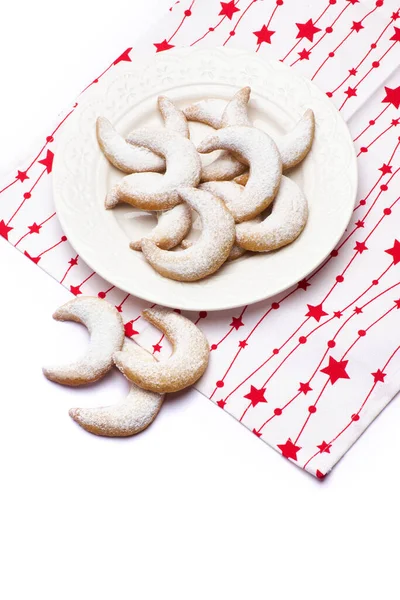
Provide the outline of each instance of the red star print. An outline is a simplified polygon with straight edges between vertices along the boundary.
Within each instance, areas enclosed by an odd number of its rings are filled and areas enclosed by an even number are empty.
[[[361,308],[357,307],[355,307],[354,310],[355,314],[361,314],[363,312]]]
[[[322,304],[317,305],[313,306],[314,305],[307,304],[308,309],[309,309],[308,313],[304,314],[306,315],[304,316],[316,318],[315,319],[318,323],[323,316],[327,316],[328,312],[327,314],[323,309]]]
[[[40,257],[41,256],[33,257],[26,251],[24,251],[24,255],[37,265],[40,260],[42,258]]]
[[[156,47],[156,53],[168,50],[174,47],[174,46],[169,44],[165,38],[164,41],[160,43],[156,43],[152,44]]]
[[[395,265],[399,263],[400,261],[400,242],[396,239],[395,239],[393,247],[389,249],[385,250],[385,252],[393,257],[393,264]]]
[[[245,340],[241,340],[240,342],[239,340],[239,347],[241,348],[245,348],[248,344]]]
[[[311,53],[311,51],[305,49],[305,48],[300,52],[298,52],[301,61],[302,60],[309,60],[309,57]]]
[[[311,284],[306,281],[308,280],[304,279],[298,283],[298,288],[301,289],[306,290]]]
[[[369,249],[367,247],[365,243],[366,242],[359,242],[357,241],[355,246],[354,249],[355,250],[361,254],[365,251]]]
[[[45,158],[39,161],[38,162],[46,167],[47,174],[51,174],[54,156],[54,153],[47,149],[47,153]]]
[[[157,343],[152,346],[153,348],[153,354],[157,352],[160,352],[162,348],[162,346],[161,345]]]
[[[358,220],[355,224],[356,227],[359,228],[364,228],[364,221],[360,220]]]
[[[78,263],[78,259],[76,258],[71,258],[70,261],[68,261],[71,266],[76,266]]]
[[[396,300],[394,301],[396,305],[397,309],[400,309],[400,299],[398,300]]]
[[[221,11],[218,15],[225,16],[230,20],[232,19],[234,13],[239,12],[240,9],[235,6],[235,4],[234,0],[229,1],[231,2],[220,2],[221,6]]]
[[[392,172],[392,166],[388,165],[384,163],[381,168],[377,169],[380,170],[382,173],[382,175],[391,174]]]
[[[124,327],[125,331],[125,335],[128,337],[132,337],[133,335],[138,334],[138,331],[134,330],[132,323],[132,321],[125,323]]]
[[[336,318],[341,318],[343,315],[344,314],[340,311],[336,311],[333,313]]]
[[[312,19],[310,19],[305,23],[303,24],[299,23],[295,23],[298,28],[298,33],[296,37],[296,39],[300,38],[301,39],[306,38],[311,42],[313,42],[313,38],[316,33],[322,30],[318,28],[313,24]]]
[[[319,445],[317,445],[317,447],[320,451],[320,453],[330,453],[331,444],[329,444],[324,441],[321,441],[323,442]]]
[[[115,307],[118,312],[121,313],[122,313],[122,306],[118,305],[115,306]]]
[[[230,322],[230,327],[232,327],[236,330],[238,330],[241,326],[245,326],[240,317],[236,318],[237,317],[233,317],[232,320],[231,324]]]
[[[400,28],[396,27],[394,27],[394,31],[395,31],[394,35],[389,39],[392,41],[400,42]]]
[[[17,179],[22,182],[23,182],[27,179],[29,179],[29,176],[27,175],[27,171],[19,171],[18,169],[16,179]]]
[[[220,408],[224,409],[225,405],[226,405],[226,401],[224,400],[220,400],[216,403]]]
[[[344,92],[348,97],[349,98],[357,95],[357,88],[352,88],[349,86],[347,90]]]
[[[267,401],[264,395],[266,390],[266,388],[257,389],[257,388],[251,385],[251,388],[250,392],[246,395],[243,397],[250,400],[253,407],[254,407],[259,403],[266,403]]]
[[[312,389],[307,381],[305,384],[300,382],[300,386],[298,390],[300,392],[305,394],[305,395],[310,391],[312,391]]]
[[[393,20],[398,20],[396,19],[400,18],[399,10],[396,10],[398,11],[392,13],[391,18]]]
[[[357,70],[354,68],[353,68],[349,70],[349,74],[352,76],[355,76],[357,74]]]
[[[302,447],[297,446],[292,442],[290,438],[288,438],[287,442],[284,444],[277,445],[277,447],[281,450],[282,454],[285,458],[290,458],[296,461],[297,461],[297,452],[302,449],[300,448]]]
[[[261,30],[253,32],[253,34],[257,36],[257,44],[260,44],[264,42],[271,44],[271,39],[272,35],[274,35],[275,31],[268,30],[266,26],[264,24],[261,29]]]
[[[400,121],[400,119],[392,119],[391,123],[394,127],[395,126],[399,125]]]
[[[321,370],[321,372],[328,375],[330,379],[332,385],[336,383],[340,379],[350,379],[350,378],[346,371],[346,367],[349,361],[346,360],[336,361],[331,355],[329,358],[329,362],[328,366]]]
[[[13,228],[6,225],[3,219],[0,222],[0,237],[1,235],[4,239],[8,240],[8,234]]]
[[[252,433],[255,435],[259,438],[262,436],[262,433],[253,428]]]
[[[114,61],[113,65],[115,66],[121,62],[131,62],[130,53],[132,49],[131,47],[127,49]]]
[[[382,372],[379,368],[376,372],[370,374],[374,377],[374,383],[380,382],[384,382],[384,378],[386,377],[386,373]]]
[[[37,225],[35,221],[32,226],[28,226],[29,232],[30,234],[34,233],[38,234],[40,232],[41,226],[42,225]]]
[[[351,30],[358,32],[362,29],[364,28],[364,27],[361,22],[362,21],[358,22],[353,21],[353,26],[352,24]]]
[[[80,291],[80,286],[72,286],[71,284],[70,289],[71,293],[75,295],[76,296],[82,294],[81,289]]]
[[[390,88],[386,86],[385,85],[385,90],[386,94],[385,98],[382,101],[382,103],[388,103],[392,104],[397,110],[400,106],[400,85],[396,88]]]

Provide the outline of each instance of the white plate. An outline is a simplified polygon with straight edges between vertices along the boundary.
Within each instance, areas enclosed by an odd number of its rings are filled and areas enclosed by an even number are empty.
[[[54,174],[54,192],[57,215],[72,246],[89,266],[110,283],[133,295],[158,304],[188,310],[220,310],[257,302],[285,290],[312,272],[329,254],[343,234],[352,214],[357,188],[357,172],[354,148],[348,129],[337,110],[322,91],[302,76],[278,62],[268,61],[253,53],[220,49],[197,50],[185,49],[159,53],[147,63],[138,61],[121,65],[86,92],[84,100],[66,123],[61,133],[55,155]],[[95,122],[99,115],[106,116],[123,135],[139,126],[163,126],[156,109],[157,95],[165,94],[182,106],[203,98],[219,97],[228,100],[236,90],[246,85],[251,85],[250,116],[254,124],[274,136],[290,130],[307,108],[312,108],[316,117],[316,134],[311,152],[303,163],[289,175],[302,186],[309,203],[309,219],[304,232],[294,243],[278,251],[254,256],[246,256],[225,265],[215,274],[199,282],[183,283],[163,278],[148,265],[141,253],[130,250],[128,243],[149,228],[149,217],[132,218],[138,213],[127,204],[108,211],[104,210],[104,198],[111,185],[124,175],[111,166],[101,153],[95,136]],[[191,135],[195,143],[208,133],[209,127],[191,123]]]

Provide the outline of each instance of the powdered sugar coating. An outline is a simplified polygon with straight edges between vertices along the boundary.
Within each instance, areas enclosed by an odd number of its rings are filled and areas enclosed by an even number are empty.
[[[227,259],[226,258],[226,262],[231,262],[239,258],[248,252],[236,244],[234,244]],[[180,244],[180,248],[185,249],[192,247],[196,242],[187,239],[183,239]]]
[[[134,435],[146,429],[154,420],[160,411],[165,395],[141,389],[136,385],[132,383],[128,396],[112,406],[88,408],[72,408],[69,412],[70,416],[85,430],[97,435],[111,437],[125,437]],[[132,360],[152,363],[157,362],[155,358],[149,353],[133,342],[126,341],[123,348],[127,352],[131,354]]]
[[[228,257],[227,262],[231,262],[240,258],[245,254],[246,254],[246,251],[242,248],[236,244],[234,244]]]
[[[62,306],[53,314],[53,318],[60,321],[75,321],[86,326],[90,335],[89,347],[81,358],[67,365],[56,365],[43,368],[44,375],[49,379],[61,384],[75,386],[94,382],[102,378],[113,366],[112,354],[122,348],[125,336],[123,323],[120,313],[110,304],[101,298],[81,296],[73,299]]]
[[[220,156],[208,165],[203,166],[201,174],[201,182],[216,181],[225,181],[230,180],[242,174],[247,170],[247,166],[242,163],[228,152],[227,151],[223,151]]]
[[[237,158],[233,156],[227,151],[223,151],[219,157],[210,164],[203,167],[201,177],[201,181],[210,181],[229,180],[239,175],[245,171],[247,167]],[[251,126],[247,112],[247,108],[250,97],[251,87],[244,87],[236,93],[226,106],[221,118],[221,128],[236,125]]]
[[[169,210],[157,213],[158,223],[149,234],[144,237],[151,240],[159,247],[166,250],[173,248],[181,242],[189,232],[192,224],[192,213],[190,208],[186,203],[182,203]],[[134,250],[141,250],[141,239],[130,243],[130,248]]]
[[[238,224],[236,228],[236,240],[238,245],[245,249],[260,252],[264,252],[277,249],[290,243],[300,235],[307,221],[308,213],[307,201],[298,185],[283,175],[278,193],[273,203],[271,214],[260,222],[249,221],[244,223]]]
[[[314,136],[315,128],[315,118],[312,110],[308,109],[293,129],[283,137],[277,139],[276,143],[282,160],[283,170],[287,170],[299,164],[306,156],[311,148]]]
[[[277,138],[276,142],[282,161],[282,169],[285,171],[299,164],[308,154],[312,146],[315,130],[315,118],[312,110],[308,109],[303,116],[292,130],[284,136]],[[249,172],[248,171],[234,176],[236,182],[242,185],[246,185],[249,177]]]
[[[222,115],[221,122],[221,128],[235,125],[242,126],[252,126],[248,117],[247,108],[251,92],[251,88],[247,86],[239,90],[228,103]]]
[[[195,383],[203,374],[208,365],[209,353],[209,345],[202,331],[188,319],[170,309],[160,307],[144,310],[142,316],[164,333],[173,346],[173,351],[170,357],[164,362],[151,363],[139,360],[124,349],[114,354],[114,363],[129,380],[144,389],[159,393],[179,391]]]
[[[237,153],[248,163],[250,170],[249,180],[244,188],[233,182],[210,182],[202,186],[214,193],[217,183],[220,190],[229,184],[231,189],[236,191],[231,197],[224,199],[236,222],[240,222],[252,219],[268,207],[274,198],[280,183],[282,171],[282,165],[279,153],[275,144],[268,134],[254,127],[236,126],[218,130],[212,135],[204,139],[198,147],[198,152],[207,153],[217,149],[224,149]]]
[[[206,99],[193,104],[183,109],[183,111],[188,121],[194,121],[203,123],[212,127],[215,129],[219,129],[222,125],[221,121],[223,113],[226,107],[226,101],[219,99]]]
[[[112,165],[125,173],[144,172],[148,171],[157,172],[163,172],[165,169],[165,161],[156,154],[145,148],[134,146],[129,143],[117,132],[108,119],[104,117],[98,117],[96,124],[96,132],[99,145],[103,153]]]
[[[142,251],[145,257],[157,272],[168,278],[180,281],[195,281],[203,278],[217,271],[226,260],[230,253],[235,240],[235,226],[233,218],[223,202],[206,191],[192,188],[179,188],[178,192],[182,199],[186,202],[199,214],[202,224],[202,229],[200,237],[194,245],[184,250],[177,252],[168,252],[157,247],[151,240],[142,239]]]
[[[234,181],[211,181],[200,184],[199,188],[206,190],[222,200],[225,204],[230,212],[235,213],[235,206],[241,203],[244,190],[244,186],[238,184]]]
[[[129,135],[129,141],[147,148],[164,156],[166,161],[166,171],[164,175],[153,173],[136,173],[126,176],[117,184],[111,190],[107,195],[105,203],[106,208],[112,208],[120,202],[124,202],[145,210],[166,210],[175,206],[181,202],[176,190],[179,186],[197,186],[200,180],[201,162],[195,147],[192,142],[178,133],[168,130],[155,131],[146,129],[136,130]]]
[[[163,118],[166,128],[176,132],[184,137],[188,138],[190,137],[188,123],[183,111],[177,108],[171,100],[165,96],[158,96],[158,107]],[[127,140],[130,140],[130,136],[128,136]]]

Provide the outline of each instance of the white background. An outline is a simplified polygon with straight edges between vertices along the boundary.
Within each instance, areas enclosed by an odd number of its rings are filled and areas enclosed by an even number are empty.
[[[315,600],[380,598],[390,600],[399,596],[397,539],[400,534],[399,499],[400,403],[394,400],[323,483],[319,482],[287,462],[196,391],[169,398],[151,429],[129,440],[106,440],[85,433],[68,418],[68,407],[114,403],[128,388],[118,372],[91,388],[72,390],[48,382],[41,374],[41,365],[52,357],[56,336],[66,340],[65,355],[72,355],[77,344],[86,342],[83,328],[52,322],[51,315],[55,308],[70,298],[70,293],[0,239],[1,312],[0,317],[1,363],[0,510],[0,597],[6,600],[90,600],[121,599],[222,600],[255,598]],[[16,167],[43,133],[53,117],[90,81],[170,6],[167,0],[115,0],[108,2],[77,0],[61,3],[48,0],[22,0],[2,6],[0,46],[1,93],[0,130],[0,175]]]

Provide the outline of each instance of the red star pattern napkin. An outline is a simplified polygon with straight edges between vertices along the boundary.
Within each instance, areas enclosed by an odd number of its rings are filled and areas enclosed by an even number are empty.
[[[88,87],[94,86],[107,71],[118,68],[121,63],[133,61],[139,49],[141,56],[185,46],[211,47],[220,46],[243,48],[283,61],[313,80],[337,106],[349,124],[358,155],[360,179],[355,213],[341,241],[322,265],[305,280],[273,299],[232,311],[189,315],[205,332],[211,344],[211,366],[196,388],[289,460],[319,478],[323,478],[400,388],[400,341],[394,333],[400,326],[400,249],[398,181],[400,177],[400,72],[395,70],[400,58],[400,9],[395,0],[312,0],[306,3],[295,0],[232,0],[224,3],[216,0],[176,1],[161,23],[133,48],[127,48]],[[51,187],[51,176],[57,133],[78,105],[74,105],[44,138],[42,147],[0,186],[0,235],[75,294],[94,294],[115,304],[124,317],[126,335],[152,348],[155,355],[165,350],[164,340],[139,317],[146,303],[121,292],[91,271],[75,253],[61,229],[54,210]]]

